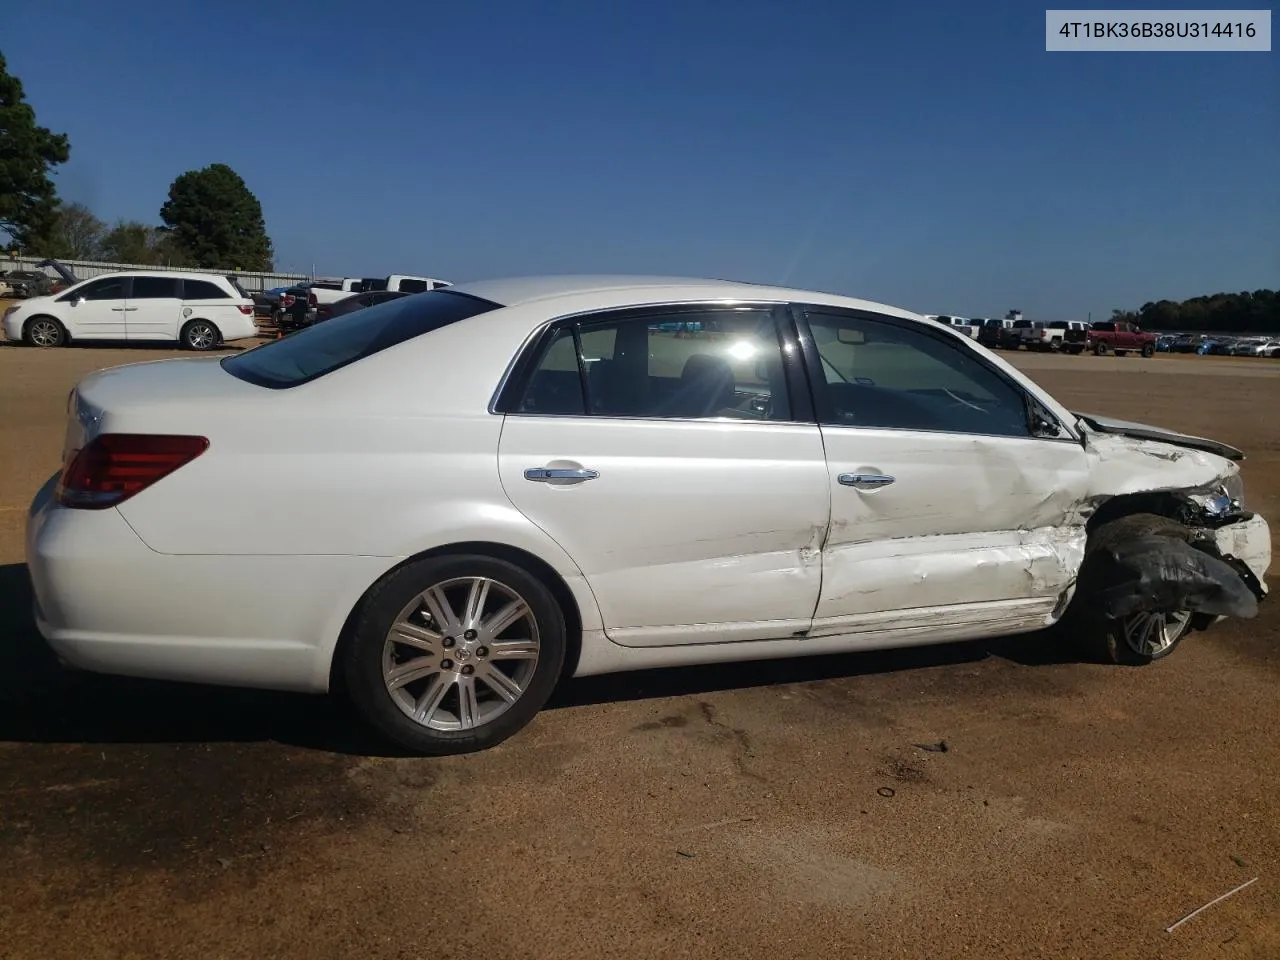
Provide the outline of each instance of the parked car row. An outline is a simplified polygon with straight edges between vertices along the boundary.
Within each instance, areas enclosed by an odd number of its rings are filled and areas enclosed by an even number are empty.
[[[1280,338],[1261,336],[1240,337],[1223,335],[1205,336],[1194,334],[1166,334],[1159,337],[1156,348],[1160,352],[1230,356],[1248,356],[1280,358]]]
[[[357,295],[382,293],[400,295],[424,292],[450,286],[448,282],[432,278],[404,275],[391,275],[384,278],[343,278],[314,280],[283,289],[270,312],[275,326],[282,332],[291,332],[325,319],[333,313],[329,309],[340,303],[347,303],[345,312],[391,298],[373,298],[363,301],[352,300]]]

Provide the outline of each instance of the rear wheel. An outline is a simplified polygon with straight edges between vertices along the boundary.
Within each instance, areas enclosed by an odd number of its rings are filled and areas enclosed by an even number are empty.
[[[390,573],[367,597],[341,664],[350,698],[364,718],[382,734],[414,752],[431,755],[468,753],[497,745],[525,726],[547,701],[560,675],[566,648],[565,620],[561,610],[545,584],[515,564],[482,555],[430,557]]]
[[[1150,344],[1143,345],[1141,352],[1141,356],[1145,358],[1150,358],[1155,352],[1154,346]]]
[[[37,347],[46,348],[61,346],[68,340],[65,329],[60,322],[51,317],[43,316],[37,316],[28,321],[24,329],[24,340],[28,345]]]
[[[212,323],[206,320],[193,320],[184,325],[180,335],[180,339],[183,345],[189,349],[197,351],[209,351],[218,346],[221,338],[218,330]]]

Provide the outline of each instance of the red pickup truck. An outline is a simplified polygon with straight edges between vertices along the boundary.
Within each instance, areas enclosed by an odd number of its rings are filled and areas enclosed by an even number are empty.
[[[1129,352],[1138,352],[1144,357],[1151,357],[1155,352],[1157,338],[1155,334],[1144,332],[1137,324],[1121,321],[1104,321],[1094,323],[1087,336],[1087,347],[1100,356],[1112,352],[1119,356],[1123,356]]]

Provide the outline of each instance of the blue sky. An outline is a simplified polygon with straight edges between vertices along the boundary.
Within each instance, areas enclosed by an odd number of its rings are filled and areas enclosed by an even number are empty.
[[[1025,3],[665,2],[646,3],[388,0],[274,3],[117,0],[57,8],[39,0],[8,0],[0,47],[44,124],[70,135],[73,157],[56,178],[64,198],[88,203],[103,217],[154,221],[174,176],[215,161],[233,165],[262,202],[280,269],[359,275],[422,273],[451,280],[548,272],[676,273],[784,283],[876,299],[927,312],[998,316],[1014,306],[1043,317],[1095,316],[1153,299],[1280,285],[1280,60],[1270,54],[1069,54],[1044,52],[1044,7]]]

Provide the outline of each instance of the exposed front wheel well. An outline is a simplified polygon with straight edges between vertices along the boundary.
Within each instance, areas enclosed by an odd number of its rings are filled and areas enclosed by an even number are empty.
[[[421,552],[405,559],[380,577],[376,583],[371,584],[347,616],[330,664],[330,690],[334,691],[342,681],[340,665],[342,651],[350,641],[353,630],[365,601],[377,585],[404,567],[422,560],[441,556],[467,554],[493,557],[519,566],[542,582],[551,593],[559,606],[565,619],[566,649],[561,679],[569,677],[576,671],[581,649],[582,623],[579,608],[572,592],[561,576],[552,567],[539,557],[522,549],[499,543],[483,541],[455,543]]]
[[[1185,501],[1174,493],[1168,492],[1128,494],[1113,497],[1103,502],[1087,521],[1086,530],[1089,534],[1104,524],[1135,514],[1152,514],[1181,522],[1186,506]]]

